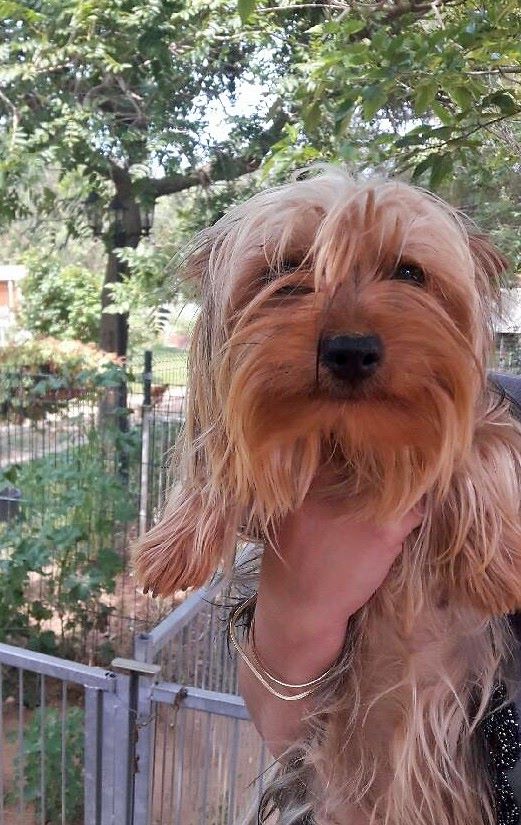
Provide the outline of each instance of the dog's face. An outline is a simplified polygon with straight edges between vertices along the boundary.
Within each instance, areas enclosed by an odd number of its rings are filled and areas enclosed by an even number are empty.
[[[489,340],[490,281],[456,212],[429,194],[400,183],[354,183],[340,174],[309,179],[257,196],[228,215],[207,233],[206,255],[201,257],[204,304],[198,334],[205,339],[205,353],[193,363],[213,386],[211,395],[229,443],[229,471],[235,482],[234,494],[246,504],[252,497],[267,516],[294,507],[306,492],[321,463],[332,461],[336,468],[357,466],[356,486],[371,487],[372,509],[379,504],[383,512],[406,506],[434,483],[447,484],[455,463],[471,444],[476,396],[482,385]]]
[[[491,339],[490,320],[494,291],[505,261],[483,238],[468,232],[457,212],[430,194],[398,182],[354,182],[340,172],[324,174],[258,195],[232,211],[202,235],[190,259],[187,270],[200,281],[203,304],[192,342],[186,429],[180,455],[180,481],[159,524],[142,541],[138,564],[144,581],[157,592],[170,593],[177,587],[202,584],[221,561],[232,557],[238,530],[249,536],[268,535],[278,519],[299,505],[313,483],[344,498],[355,514],[375,519],[396,518],[427,493],[439,503],[454,486],[454,474],[470,455],[485,382],[485,371]],[[455,521],[459,504],[449,506]]]

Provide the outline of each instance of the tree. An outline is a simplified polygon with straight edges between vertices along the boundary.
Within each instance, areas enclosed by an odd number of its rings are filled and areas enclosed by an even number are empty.
[[[521,142],[521,9],[517,0],[441,0],[433,3],[420,0],[349,0],[335,0],[323,5],[323,20],[308,31],[311,40],[296,58],[286,85],[292,96],[294,116],[278,149],[279,163],[290,157],[290,163],[328,156],[354,163],[391,168],[396,172],[427,180],[434,189],[460,171],[487,162],[519,170]],[[293,15],[300,4],[250,3],[247,25],[254,25],[256,17]]]
[[[489,230],[509,256],[518,272],[521,268],[521,242],[519,238],[521,179],[520,151],[521,144],[521,10],[516,0],[442,0],[432,3],[421,0],[332,0],[320,3],[286,1],[275,5],[268,0],[238,0],[246,27],[256,25],[259,18],[275,17],[283,28],[289,18],[307,13],[314,5],[322,19],[307,29],[308,41],[293,42],[293,61],[281,92],[290,113],[283,135],[264,165],[263,171],[285,176],[289,170],[320,160],[342,161],[355,171],[371,169],[428,185],[468,212],[480,225]]]
[[[281,132],[286,116],[281,107],[259,104],[259,112],[247,120],[236,119],[225,141],[212,136],[208,128],[208,106],[223,96],[232,100],[237,83],[254,75],[270,85],[283,73],[289,58],[287,41],[272,39],[269,19],[243,33],[235,4],[226,0],[103,0],[0,0],[2,66],[0,80],[0,213],[6,221],[32,212],[51,212],[67,201],[67,226],[72,235],[85,227],[82,205],[88,192],[96,192],[105,211],[111,202],[117,219],[103,232],[108,255],[102,301],[103,308],[111,302],[110,285],[121,281],[127,271],[123,258],[114,253],[118,247],[136,248],[142,235],[142,205],[152,205],[156,198],[220,180],[229,180],[256,169]],[[127,324],[125,314],[102,314],[101,344],[106,351],[126,352]],[[68,193],[64,196],[44,179],[50,172],[60,184],[67,177]]]

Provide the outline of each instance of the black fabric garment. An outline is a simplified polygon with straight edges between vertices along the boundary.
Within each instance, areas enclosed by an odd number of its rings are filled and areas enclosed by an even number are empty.
[[[499,685],[493,703],[497,710],[492,707],[490,714],[483,724],[482,731],[488,765],[494,788],[497,817],[497,825],[521,825],[521,690],[514,704],[503,706],[505,692],[503,686]],[[495,373],[489,373],[490,382],[498,389],[501,397],[509,399],[513,416],[521,422],[521,376]],[[521,662],[521,613],[510,617],[511,624],[519,645],[519,656]]]
[[[489,376],[490,381],[499,391],[502,396],[508,398],[511,404],[513,415],[519,420],[521,420],[521,375],[504,374],[490,371]]]

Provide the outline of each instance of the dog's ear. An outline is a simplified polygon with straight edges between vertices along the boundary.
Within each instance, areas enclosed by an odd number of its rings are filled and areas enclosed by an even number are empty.
[[[239,519],[238,510],[227,489],[227,441],[223,426],[212,356],[217,346],[212,290],[208,283],[208,262],[213,248],[206,235],[206,242],[199,244],[186,266],[190,275],[200,280],[203,286],[203,307],[195,326],[188,358],[188,391],[185,425],[173,455],[172,471],[176,482],[163,514],[157,524],[137,542],[135,549],[135,563],[138,580],[155,595],[170,596],[177,590],[200,586],[216,571],[222,561],[229,564],[234,556]]]
[[[441,590],[449,599],[475,607],[481,614],[497,616],[521,610],[521,427],[511,419],[510,412],[493,397],[489,411],[477,428],[474,447],[467,461],[455,473],[448,497],[432,512],[429,541],[434,555],[434,570],[438,573]]]
[[[214,501],[209,490],[205,492],[204,486],[190,487],[186,484],[181,484],[173,490],[161,520],[140,540],[136,550],[135,564],[138,578],[145,590],[164,597],[173,595],[176,591],[201,586],[206,583],[224,559],[230,561],[234,552],[238,528],[238,520],[233,509],[225,513],[221,501]]]
[[[481,287],[480,291],[485,294],[498,295],[503,281],[503,277],[509,266],[509,262],[503,254],[490,240],[486,235],[472,232],[469,236],[469,247],[475,266],[476,276],[478,283],[478,288]]]

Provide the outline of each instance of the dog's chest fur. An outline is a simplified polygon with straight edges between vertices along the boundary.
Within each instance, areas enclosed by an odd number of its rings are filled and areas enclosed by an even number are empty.
[[[327,737],[335,740],[333,747],[343,749],[345,773],[340,784],[344,789],[344,799],[337,799],[326,811],[317,811],[317,825],[381,825],[401,825],[401,820],[386,820],[390,798],[395,799],[394,812],[402,805],[422,807],[422,798],[437,797],[447,805],[440,823],[448,825],[453,821],[449,799],[459,784],[462,801],[466,794],[481,793],[486,784],[481,741],[472,720],[482,715],[479,697],[490,692],[492,685],[483,683],[483,674],[493,671],[490,660],[499,652],[493,649],[509,634],[501,620],[480,620],[473,610],[463,610],[449,606],[433,610],[429,604],[417,611],[413,626],[404,631],[403,613],[408,609],[405,603],[396,602],[396,591],[392,573],[370,605],[355,632],[359,634],[351,655],[351,667],[336,692],[354,697],[350,706],[341,702],[342,723],[327,728]],[[472,813],[466,825],[482,825],[483,819],[472,819]],[[472,769],[472,788],[466,787]],[[444,792],[444,784],[451,788],[451,795]],[[361,796],[364,801],[359,805],[354,801]],[[344,731],[343,742],[337,732]]]

